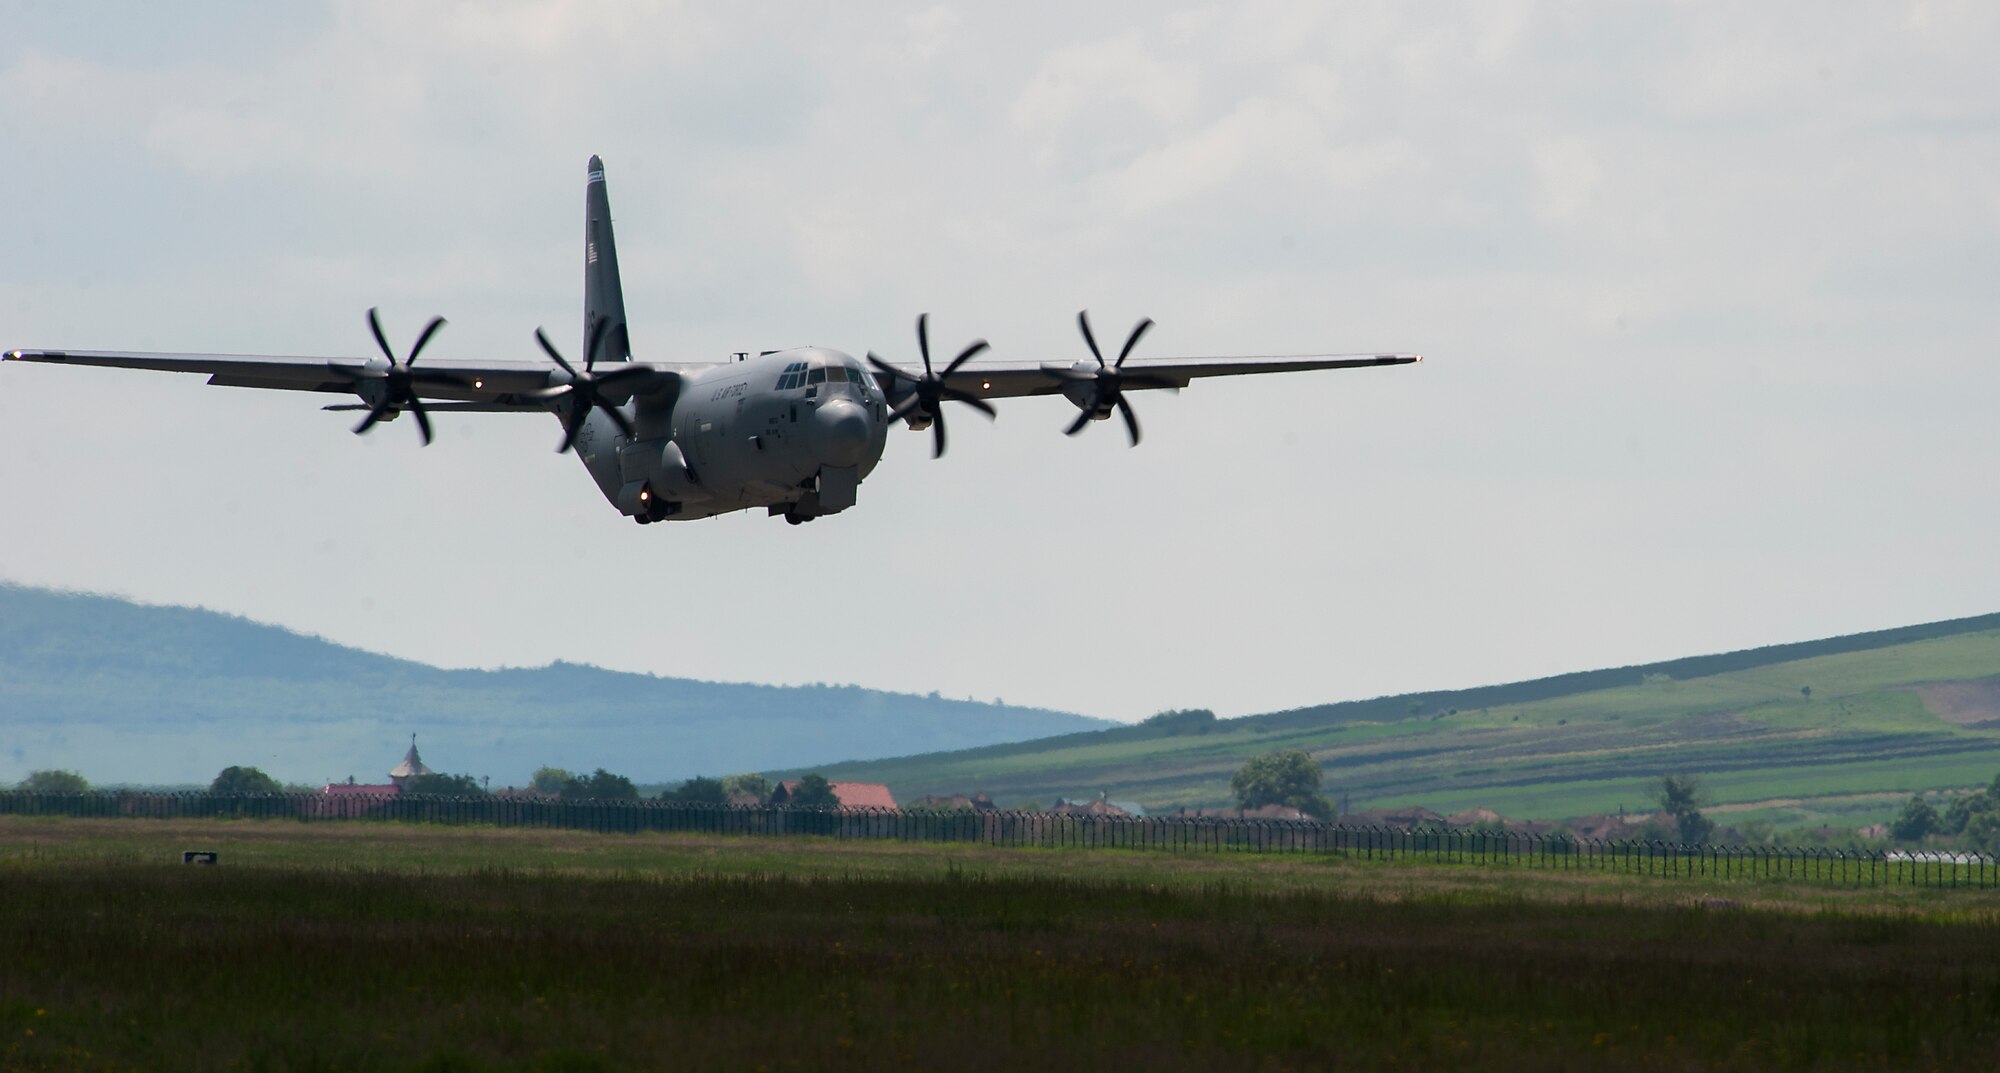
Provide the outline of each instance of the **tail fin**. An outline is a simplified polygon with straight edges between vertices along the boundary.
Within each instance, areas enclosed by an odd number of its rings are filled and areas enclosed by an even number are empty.
[[[586,197],[585,340],[592,338],[600,319],[609,323],[604,330],[602,347],[595,359],[602,361],[627,361],[631,353],[610,211],[602,163],[597,155],[589,158]]]

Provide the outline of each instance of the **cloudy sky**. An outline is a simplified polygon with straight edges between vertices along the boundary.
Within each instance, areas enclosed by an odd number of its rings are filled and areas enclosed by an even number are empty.
[[[433,312],[452,318],[429,356],[532,358],[534,327],[579,336],[584,160],[606,158],[636,352],[669,361],[805,343],[911,358],[913,316],[928,309],[943,347],[982,335],[1007,359],[1075,360],[1074,311],[1088,305],[1108,336],[1151,314],[1147,355],[1395,349],[1427,354],[1423,366],[1219,381],[1136,399],[1148,437],[1133,451],[1113,425],[1067,440],[1062,400],[1013,401],[995,424],[954,413],[952,453],[933,463],[925,435],[898,434],[854,511],[798,528],[756,515],[639,528],[605,505],[545,416],[450,416],[428,450],[404,421],[359,438],[315,396],[205,387],[197,377],[24,365],[0,366],[0,578],[215,608],[446,666],[541,664],[555,658],[711,680],[848,682],[1133,718],[1183,705],[1237,714],[1413,689],[1455,687],[1999,610],[2000,284],[2000,9],[1990,4],[688,4],[42,4],[0,0],[0,345],[365,355],[369,305],[406,341]]]

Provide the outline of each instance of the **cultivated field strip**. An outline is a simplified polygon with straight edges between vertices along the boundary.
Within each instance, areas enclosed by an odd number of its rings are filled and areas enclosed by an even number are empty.
[[[1133,851],[1164,855],[1302,856],[1373,861],[1406,860],[1457,865],[1670,878],[1781,880],[1854,887],[2000,888],[2000,860],[1978,854],[1825,847],[1744,846],[1633,839],[1604,839],[1481,828],[1409,828],[1300,821],[1197,817],[1155,817],[997,810],[912,811],[860,808],[723,807],[652,801],[573,801],[419,795],[255,795],[102,793],[48,794],[0,791],[0,817],[119,818],[134,823],[192,819],[284,821],[308,825],[401,825],[561,829],[605,833],[683,832],[755,840],[819,839],[1062,850]]]

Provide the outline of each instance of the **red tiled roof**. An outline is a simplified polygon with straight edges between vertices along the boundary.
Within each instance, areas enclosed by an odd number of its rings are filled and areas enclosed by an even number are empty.
[[[887,785],[855,782],[832,782],[831,787],[843,806],[889,809],[893,810],[898,807]]]
[[[898,807],[889,789],[883,784],[833,781],[828,784],[843,808],[865,808],[894,810]],[[781,794],[774,794],[774,800],[788,799],[797,789],[798,780],[786,780],[780,783]]]

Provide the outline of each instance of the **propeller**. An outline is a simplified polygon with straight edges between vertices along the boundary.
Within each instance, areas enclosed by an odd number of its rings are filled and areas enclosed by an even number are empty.
[[[1043,371],[1067,383],[1089,384],[1089,405],[1082,407],[1082,414],[1064,431],[1071,436],[1076,435],[1109,406],[1115,406],[1123,418],[1132,445],[1136,446],[1141,438],[1140,426],[1132,407],[1124,396],[1124,390],[1132,388],[1178,388],[1178,384],[1162,377],[1123,373],[1123,365],[1139,341],[1155,324],[1150,318],[1142,318],[1133,328],[1114,362],[1107,364],[1094,337],[1086,309],[1078,314],[1079,329],[1099,367],[1094,370],[1050,364],[1042,365]]]
[[[525,398],[543,402],[565,401],[561,407],[565,433],[557,453],[570,452],[590,410],[595,408],[604,412],[627,438],[635,438],[635,431],[630,419],[605,397],[619,381],[650,375],[651,369],[628,362],[604,374],[594,374],[594,364],[610,322],[607,317],[596,321],[588,338],[584,370],[580,374],[557,350],[538,326],[535,336],[541,347],[569,377],[568,383],[527,394]]]
[[[329,363],[329,370],[354,386],[357,394],[370,404],[369,414],[352,430],[357,434],[365,433],[376,424],[405,409],[414,414],[424,445],[428,446],[433,440],[432,428],[415,384],[416,375],[412,367],[417,357],[437,331],[447,323],[443,316],[434,317],[422,331],[405,359],[398,361],[388,342],[381,326],[377,309],[371,307],[366,314],[372,335],[388,362],[387,368],[364,366],[357,368]],[[427,374],[427,380],[461,384],[465,382],[452,374]],[[361,388],[367,382],[377,382],[381,387],[372,395]]]
[[[919,411],[932,419],[935,458],[941,457],[946,448],[946,434],[942,403],[949,400],[964,403],[992,418],[997,412],[983,398],[947,385],[946,380],[965,363],[990,347],[984,339],[976,340],[959,353],[940,373],[934,372],[929,350],[927,326],[928,314],[920,314],[916,323],[920,352],[925,371],[923,377],[917,377],[885,362],[871,351],[866,357],[877,370],[894,380],[908,381],[912,386],[911,393],[890,415],[891,420],[901,419]]]

